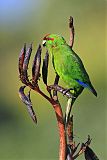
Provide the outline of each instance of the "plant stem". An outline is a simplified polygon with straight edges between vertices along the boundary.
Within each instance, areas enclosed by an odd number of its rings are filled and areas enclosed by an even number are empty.
[[[64,123],[63,117],[63,113],[59,102],[58,103],[58,99],[56,102],[53,98],[50,98],[42,92],[39,88],[34,88],[36,89],[32,89],[36,91],[51,103],[51,105],[52,105],[56,115],[58,125],[59,135],[60,144],[59,149],[59,160],[65,160],[66,158],[66,137]]]
[[[57,120],[59,132],[60,143],[59,152],[59,160],[65,160],[66,158],[66,139],[65,130],[63,118],[63,115],[61,107],[59,103],[54,103],[56,104],[52,104],[54,108]]]

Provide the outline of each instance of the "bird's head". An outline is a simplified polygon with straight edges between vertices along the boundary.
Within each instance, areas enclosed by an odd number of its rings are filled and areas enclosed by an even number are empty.
[[[65,44],[66,42],[64,38],[62,36],[54,34],[49,34],[47,35],[43,38],[43,42],[42,43],[44,47],[45,45],[48,49],[51,48],[49,49],[53,48],[57,47],[57,46]]]

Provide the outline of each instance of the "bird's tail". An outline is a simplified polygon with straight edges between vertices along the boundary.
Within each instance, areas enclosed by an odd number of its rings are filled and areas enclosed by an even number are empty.
[[[93,84],[90,84],[89,89],[97,98],[97,92],[96,91],[92,85]]]
[[[90,81],[87,83],[81,81],[77,79],[76,80],[82,87],[87,88],[97,97],[97,93]]]
[[[67,125],[69,121],[71,114],[72,107],[76,99],[77,98],[69,98],[67,103],[65,117],[65,124]]]

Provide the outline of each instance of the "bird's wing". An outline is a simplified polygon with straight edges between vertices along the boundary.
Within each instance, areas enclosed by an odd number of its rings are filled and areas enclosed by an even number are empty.
[[[89,85],[83,82],[78,79],[75,79],[81,86],[85,88],[89,88]]]

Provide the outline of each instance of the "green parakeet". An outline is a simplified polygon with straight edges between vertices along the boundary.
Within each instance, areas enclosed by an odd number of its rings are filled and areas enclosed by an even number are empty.
[[[97,93],[92,85],[88,75],[80,58],[71,48],[66,42],[64,38],[62,36],[54,34],[47,34],[43,39],[43,46],[46,46],[47,50],[52,54],[52,60],[55,71],[59,76],[61,80],[63,80],[68,88],[72,88],[70,92],[72,92],[72,93],[76,98],[80,95],[84,88],[88,88],[96,97],[97,95]],[[73,97],[71,104],[72,106],[75,100]]]

